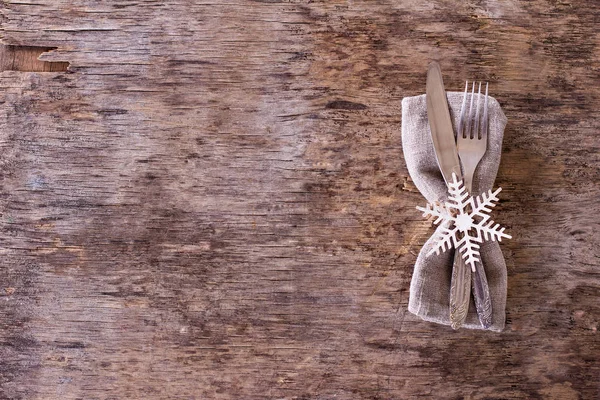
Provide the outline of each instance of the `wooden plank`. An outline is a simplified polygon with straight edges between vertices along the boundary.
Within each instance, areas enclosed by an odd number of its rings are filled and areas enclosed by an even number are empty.
[[[486,3],[361,1],[101,2],[39,0],[35,2],[3,2],[3,40],[6,45],[58,48],[39,57],[42,62],[70,62],[69,72],[2,72],[0,79],[0,189],[3,299],[0,308],[0,381],[2,398],[45,399],[247,399],[278,398],[294,399],[499,398],[590,399],[598,396],[600,344],[597,331],[600,312],[599,231],[598,9],[592,2],[492,1]],[[514,240],[503,244],[508,266],[508,326],[503,334],[458,331],[424,322],[406,312],[412,267],[420,247],[432,232],[414,208],[423,201],[408,176],[402,156],[400,133],[401,98],[424,92],[426,64],[434,58],[440,61],[448,89],[461,90],[466,79],[490,80],[490,92],[501,101],[509,120],[498,184],[504,188],[496,220],[509,228]]]

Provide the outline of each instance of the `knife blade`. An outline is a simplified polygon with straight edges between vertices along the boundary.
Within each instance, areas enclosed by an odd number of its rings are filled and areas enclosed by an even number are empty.
[[[462,179],[462,175],[455,137],[448,105],[440,67],[437,62],[433,62],[429,65],[426,84],[426,93],[427,111],[436,158],[441,172],[447,185],[452,180],[452,173],[456,173],[458,180]]]
[[[452,173],[456,174],[457,179],[462,179],[460,163],[456,143],[440,66],[437,62],[433,62],[429,65],[426,84],[426,98],[428,118],[437,161],[443,177],[447,185],[452,179]],[[463,325],[468,312],[471,292],[471,270],[464,262],[459,251],[455,250],[449,300],[450,306],[449,314],[452,328],[457,329]]]

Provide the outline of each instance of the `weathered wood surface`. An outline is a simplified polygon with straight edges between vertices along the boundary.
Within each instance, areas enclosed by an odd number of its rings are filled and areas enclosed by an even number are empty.
[[[1,240],[0,373],[1,399],[411,399],[595,399],[600,397],[600,343],[597,332],[600,315],[599,33],[599,5],[592,1],[491,1],[463,3],[451,1],[232,1],[212,2],[40,0],[33,2],[3,1],[2,35],[4,44],[58,48],[41,56],[42,61],[70,62],[70,72],[35,73],[5,70],[0,77],[0,174]],[[403,160],[400,136],[400,98],[424,91],[426,65],[433,59],[440,60],[448,89],[460,90],[466,79],[487,79],[509,118],[498,184],[504,188],[497,220],[509,227],[513,240],[502,245],[508,263],[508,326],[502,334],[462,331],[423,322],[406,311],[409,283],[416,254],[432,230],[413,208],[424,201],[411,183]]]

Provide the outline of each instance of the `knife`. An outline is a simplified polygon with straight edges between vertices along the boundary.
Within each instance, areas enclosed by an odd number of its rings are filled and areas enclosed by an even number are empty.
[[[455,138],[440,67],[437,62],[433,62],[429,65],[426,86],[426,98],[428,118],[437,161],[443,177],[447,185],[452,179],[452,173],[456,174],[458,180],[462,180],[462,175]],[[464,262],[459,251],[455,250],[450,292],[450,322],[453,329],[459,329],[464,323],[468,312],[471,292],[471,270]]]

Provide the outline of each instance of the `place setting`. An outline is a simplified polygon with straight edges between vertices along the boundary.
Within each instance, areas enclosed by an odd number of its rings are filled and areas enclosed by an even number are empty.
[[[493,220],[492,211],[500,199],[501,188],[495,188],[494,183],[500,163],[503,135],[507,120],[498,102],[490,93],[490,85],[486,82],[467,81],[462,92],[446,92],[439,63],[434,62],[429,65],[426,84],[426,94],[404,98],[402,102],[402,135],[403,151],[410,176],[427,202],[415,207],[424,217],[431,220],[436,229],[423,246],[416,260],[411,284],[408,310],[424,320],[450,326],[454,329],[482,329],[500,332],[504,329],[507,285],[506,264],[498,242],[511,238],[505,227]]]

